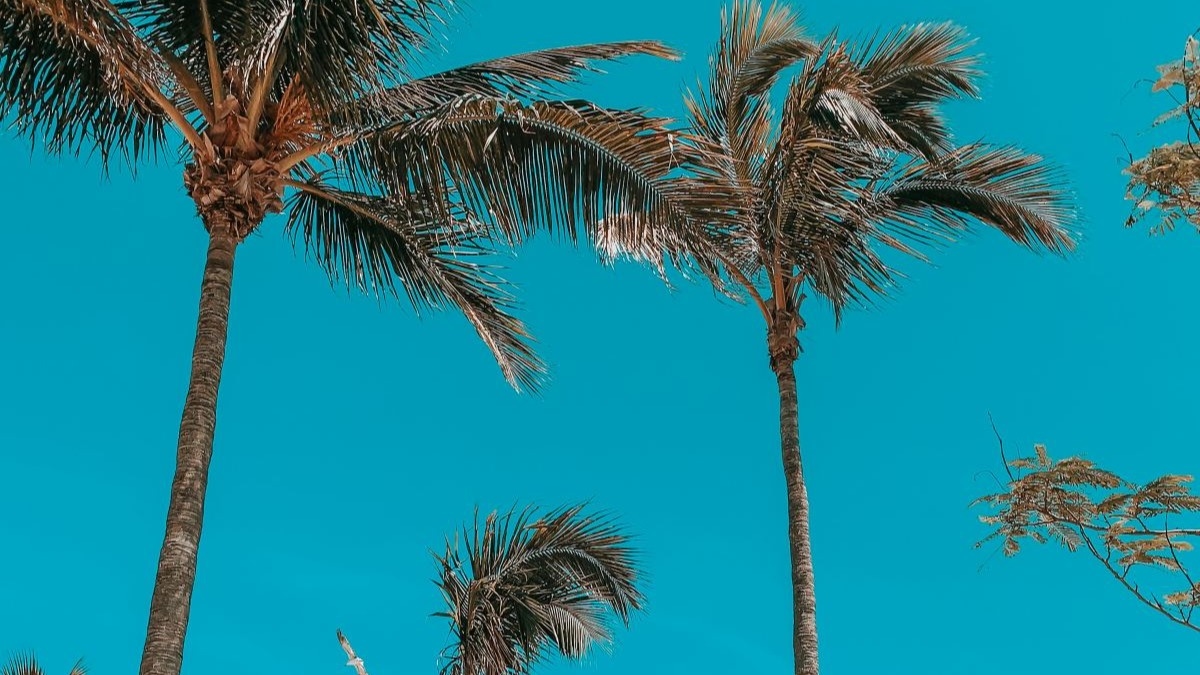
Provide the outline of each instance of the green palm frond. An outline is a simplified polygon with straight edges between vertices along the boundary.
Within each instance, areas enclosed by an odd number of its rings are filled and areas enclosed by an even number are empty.
[[[415,198],[384,197],[344,192],[315,178],[307,183],[296,183],[287,226],[294,241],[301,241],[334,282],[342,281],[369,293],[404,293],[415,308],[460,309],[492,353],[507,380],[519,390],[537,390],[546,368],[532,350],[532,339],[522,322],[513,316],[514,301],[503,280],[496,275],[497,268],[483,261],[491,254],[480,227],[462,212],[445,221],[442,214]]]
[[[554,651],[572,659],[582,657],[592,645],[611,641],[610,615],[626,623],[632,612],[641,608],[643,599],[636,585],[638,575],[628,539],[612,522],[600,516],[584,514],[582,505],[553,511],[538,518],[532,509],[500,515],[494,512],[462,533],[465,558],[456,543],[447,543],[445,554],[436,556],[440,570],[438,584],[447,603],[447,611],[438,614],[449,618],[455,642],[446,650],[447,662],[442,672],[451,675],[505,675],[522,672]]]

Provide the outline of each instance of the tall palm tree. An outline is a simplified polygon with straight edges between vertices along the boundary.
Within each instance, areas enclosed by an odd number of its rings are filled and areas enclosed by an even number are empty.
[[[27,653],[11,657],[0,669],[0,675],[44,675],[44,671],[33,654]],[[78,661],[69,671],[69,675],[86,675],[86,669],[82,661]]]
[[[641,609],[643,598],[636,586],[638,574],[628,539],[611,521],[584,512],[580,505],[537,516],[532,508],[499,516],[493,511],[481,525],[477,517],[470,531],[463,529],[464,558],[457,540],[447,542],[445,553],[436,557],[441,572],[437,581],[448,609],[437,614],[450,620],[453,643],[445,651],[444,675],[502,675],[527,673],[532,665],[554,652],[573,659],[582,658],[593,644],[611,642],[610,615],[626,623],[632,611]]]
[[[287,214],[284,228],[330,275],[371,293],[404,295],[418,308],[456,307],[466,315],[515,388],[535,388],[542,370],[523,324],[511,314],[511,298],[487,261],[489,237],[509,241],[558,224],[572,237],[579,221],[591,235],[602,218],[618,210],[641,213],[631,232],[680,220],[683,207],[664,178],[676,168],[674,143],[662,120],[636,111],[605,110],[582,100],[553,100],[559,86],[573,81],[594,62],[635,54],[671,57],[673,53],[658,42],[626,42],[559,48],[500,58],[417,78],[408,67],[421,52],[436,45],[448,0],[0,0],[0,112],[20,133],[57,153],[94,152],[105,165],[122,158],[132,166],[165,156],[183,163],[183,183],[209,236],[191,371],[178,439],[177,460],[140,671],[141,675],[179,675],[195,574],[226,338],[234,258],[237,247],[272,214]]]
[[[1074,245],[1064,227],[1071,216],[1056,174],[1037,157],[1012,148],[954,144],[937,108],[946,99],[975,96],[976,59],[966,53],[968,44],[962,31],[950,24],[908,26],[857,45],[839,40],[835,33],[818,42],[805,37],[796,14],[777,4],[765,9],[755,0],[740,0],[722,13],[722,27],[707,82],[686,99],[693,140],[707,151],[691,188],[734,193],[721,211],[738,213],[732,224],[704,225],[690,242],[693,256],[722,291],[753,301],[765,322],[770,367],[776,377],[780,402],[780,435],[786,487],[793,604],[795,673],[809,675],[818,673],[815,589],[809,530],[809,503],[799,447],[797,383],[793,366],[800,352],[799,335],[805,324],[800,305],[809,291],[827,299],[838,322],[847,306],[869,303],[893,286],[896,274],[883,257],[882,248],[917,257],[977,223],[993,227],[1021,245],[1064,252]],[[608,252],[661,263],[663,251],[677,257],[681,252],[652,232],[632,241],[616,230],[605,243]],[[777,114],[771,97],[785,69],[797,66]]]

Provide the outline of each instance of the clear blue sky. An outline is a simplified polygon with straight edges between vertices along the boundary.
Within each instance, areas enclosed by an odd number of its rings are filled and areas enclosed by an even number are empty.
[[[589,254],[541,243],[522,252],[511,271],[554,378],[541,399],[513,395],[464,319],[451,313],[416,319],[408,308],[348,297],[291,250],[275,219],[240,251],[210,497],[185,668],[188,673],[344,674],[334,628],[345,628],[374,675],[433,673],[446,636],[428,550],[473,512],[520,502],[554,505],[586,499],[619,514],[644,551],[649,606],[608,655],[599,652],[584,669],[595,673],[787,673],[790,615],[776,398],[759,318],[751,309],[717,301],[703,285],[669,292],[639,267],[600,268]],[[959,137],[1018,143],[1065,165],[1077,191],[1086,239],[1072,261],[1029,255],[988,233],[944,252],[933,267],[910,266],[904,293],[878,310],[851,313],[837,335],[826,311],[813,302],[800,367],[801,433],[810,480],[823,666],[828,673],[1126,672],[1172,666],[1197,638],[1138,605],[1086,559],[1043,547],[1011,561],[971,545],[985,531],[966,503],[989,488],[999,461],[986,414],[993,412],[1012,449],[1044,441],[1055,456],[1082,453],[1134,479],[1198,470],[1193,406],[1200,367],[1194,292],[1200,237],[1185,230],[1161,239],[1124,229],[1121,133],[1140,152],[1152,139],[1142,133],[1168,101],[1133,85],[1173,57],[1199,21],[1192,2],[1090,3],[863,2],[805,6],[812,30],[857,34],[906,22],[953,19],[971,30],[988,60],[983,100],[950,108]],[[55,674],[82,655],[97,675],[133,673],[140,654],[193,335],[204,235],[173,166],[101,180],[94,162],[48,158],[6,135],[0,142],[0,181],[5,196],[4,327],[0,339],[0,652],[34,648]],[[607,0],[602,3],[477,0],[455,27],[446,66],[541,47],[630,38],[660,38],[687,52],[682,64],[641,59],[615,67],[579,93],[609,105],[645,105],[678,117],[681,85],[703,71],[721,3],[711,0]],[[544,675],[578,671],[556,663]]]

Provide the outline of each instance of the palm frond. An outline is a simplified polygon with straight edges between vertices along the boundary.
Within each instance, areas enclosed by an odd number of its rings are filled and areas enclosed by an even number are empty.
[[[695,152],[677,140],[665,121],[636,111],[607,110],[583,101],[537,102],[525,105],[510,99],[462,97],[408,124],[398,125],[368,138],[361,153],[352,155],[349,163],[373,168],[369,180],[380,180],[396,188],[438,195],[448,180],[465,206],[510,242],[520,241],[539,231],[558,232],[574,242],[581,226],[588,239],[594,241],[600,224],[607,219],[621,230],[609,233],[630,241],[640,241],[652,227],[666,233],[687,231],[691,210],[728,208],[723,194],[699,195],[672,179]]]
[[[640,609],[643,599],[636,586],[638,574],[627,537],[610,521],[600,516],[583,514],[582,505],[553,511],[537,519],[532,508],[500,515],[494,512],[461,533],[466,550],[465,559],[456,544],[447,543],[445,554],[436,556],[440,571],[438,584],[447,603],[447,610],[439,614],[450,619],[455,642],[447,651],[447,663],[442,672],[451,675],[505,675],[523,672],[554,650],[570,659],[583,656],[593,644],[610,641],[609,614],[627,623],[631,612]]]
[[[319,3],[290,0],[294,5],[280,45],[279,73],[278,82],[286,82],[297,76],[319,109],[332,109],[408,76],[409,67],[415,56],[433,40],[436,27],[441,24],[453,4],[452,0],[328,0]]]
[[[406,76],[411,61],[434,40],[436,28],[442,24],[453,3],[445,0],[339,0],[316,3],[296,0],[118,0],[122,11],[139,25],[149,26],[148,38],[178,56],[211,97],[213,74],[219,75],[220,84],[277,93],[294,79],[301,81],[318,109],[333,109]]]
[[[722,12],[720,37],[714,54],[710,58],[710,74],[707,84],[685,98],[691,130],[715,146],[726,148],[727,171],[743,183],[750,183],[756,175],[767,146],[772,120],[772,113],[768,93],[782,70],[815,54],[818,47],[804,36],[799,17],[784,5],[773,4],[765,10],[756,0],[739,0]]]
[[[20,134],[43,143],[50,153],[77,152],[88,146],[107,164],[114,151],[133,161],[145,152],[156,153],[165,139],[167,98],[176,85],[166,65],[107,0],[89,0],[38,2],[31,0],[0,0],[0,117],[9,117]]]
[[[612,60],[638,54],[677,60],[678,53],[657,41],[628,41],[553,48],[487,60],[411,80],[397,86],[371,93],[355,102],[336,116],[359,122],[366,120],[376,124],[411,119],[421,111],[436,108],[464,96],[512,97],[523,98],[557,96],[560,92],[558,85],[575,83],[584,72],[599,72],[592,62]]]
[[[44,671],[33,654],[28,652],[15,655],[0,666],[0,675],[44,675]],[[68,675],[86,675],[87,670],[82,660],[75,662]]]
[[[1070,251],[1075,243],[1065,228],[1074,215],[1065,196],[1064,181],[1060,172],[1041,158],[1012,147],[995,147],[977,143],[961,147],[931,163],[914,160],[878,195],[887,200],[887,206],[898,221],[908,224],[921,222],[950,229],[964,229],[972,219],[991,226],[1021,245],[1032,248],[1040,246],[1057,253]]]
[[[533,350],[530,336],[522,322],[511,314],[515,304],[496,268],[478,260],[490,254],[479,227],[462,211],[448,219],[416,198],[374,196],[341,191],[316,179],[306,183],[296,183],[287,225],[294,242],[302,237],[304,245],[335,283],[342,280],[366,292],[397,294],[401,289],[416,310],[456,308],[462,311],[494,356],[508,382],[519,390],[536,390],[546,369]]]
[[[978,58],[965,52],[973,43],[962,28],[949,23],[903,26],[868,42],[860,49],[854,49],[863,78],[871,87],[874,105],[896,133],[929,160],[952,149],[950,135],[936,105],[948,99],[978,96],[975,80],[979,77]]]

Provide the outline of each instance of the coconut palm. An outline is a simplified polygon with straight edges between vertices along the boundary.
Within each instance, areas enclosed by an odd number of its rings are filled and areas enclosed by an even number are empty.
[[[422,77],[411,75],[411,63],[436,44],[449,0],[0,0],[0,112],[18,132],[55,153],[93,152],[104,164],[125,160],[133,167],[163,157],[183,163],[183,184],[209,237],[191,371],[178,439],[177,458],[140,675],[179,675],[195,574],[226,338],[234,257],[239,245],[272,214],[287,214],[283,229],[332,276],[371,293],[403,295],[418,308],[456,307],[465,314],[515,388],[535,388],[542,370],[523,324],[511,314],[511,297],[487,260],[490,240],[515,241],[535,230],[556,227],[573,237],[578,223],[591,235],[599,221],[616,210],[640,213],[630,232],[679,220],[682,208],[663,179],[678,163],[664,120],[633,111],[606,110],[584,101],[555,99],[558,89],[599,61],[635,54],[672,57],[670,50],[656,42],[624,42],[552,49],[490,60]]]
[[[849,306],[869,303],[893,287],[897,274],[885,259],[884,249],[916,257],[977,224],[993,227],[1021,245],[1061,252],[1074,246],[1064,227],[1070,216],[1057,175],[1038,158],[1010,147],[953,144],[937,105],[946,99],[975,96],[976,61],[961,30],[949,24],[908,26],[859,44],[843,42],[835,34],[817,42],[805,37],[796,15],[783,6],[739,0],[722,14],[722,27],[707,82],[686,99],[693,141],[706,148],[705,163],[697,167],[694,188],[735,194],[722,210],[739,214],[732,224],[703,224],[703,241],[691,253],[724,292],[752,301],[765,321],[770,368],[777,378],[783,467],[786,481],[793,603],[795,673],[813,675],[818,672],[815,589],[809,530],[809,503],[799,447],[797,384],[793,366],[800,352],[799,333],[806,326],[800,307],[808,292],[828,299],[837,322]],[[607,251],[661,263],[662,253],[680,254],[652,231],[639,240],[625,240],[616,232]],[[771,101],[784,70],[795,66],[777,113]]]
[[[636,586],[638,574],[627,537],[609,520],[584,513],[580,505],[537,516],[532,508],[499,516],[494,512],[462,532],[462,540],[447,541],[445,553],[436,557],[440,571],[438,582],[448,609],[437,614],[450,620],[453,643],[445,651],[444,675],[503,675],[528,672],[530,667],[555,652],[572,659],[582,658],[593,644],[611,642],[610,616],[627,623],[631,612],[641,608],[643,598]],[[460,550],[460,542],[465,548],[465,558]]]
[[[11,658],[0,668],[0,675],[44,675],[44,671],[33,654],[19,654]],[[82,661],[78,661],[69,671],[69,675],[86,675],[86,670]]]

